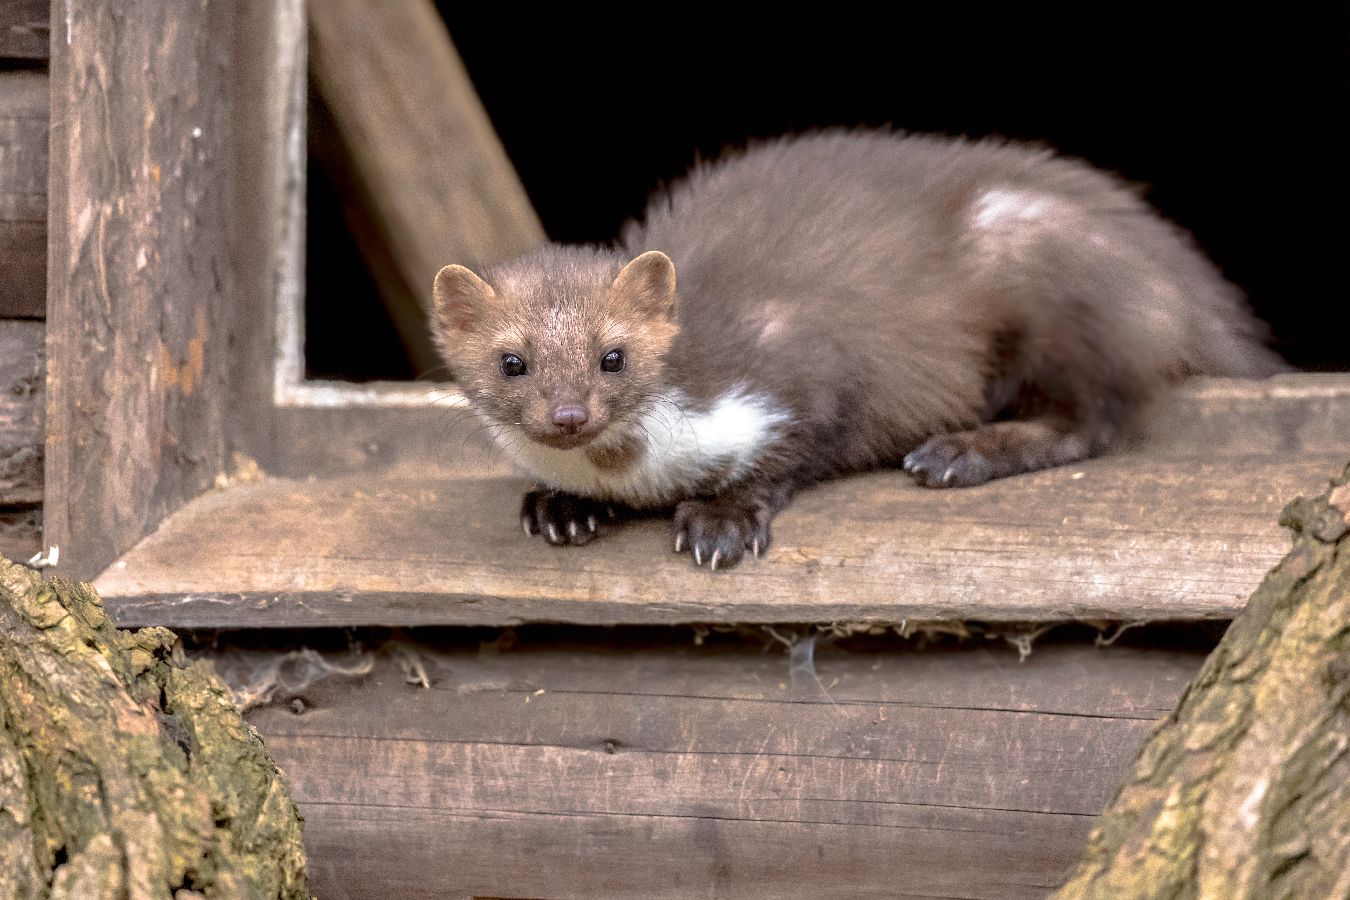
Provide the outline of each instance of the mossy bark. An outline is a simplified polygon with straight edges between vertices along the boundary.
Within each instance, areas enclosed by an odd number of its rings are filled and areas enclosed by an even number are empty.
[[[1291,502],[1280,520],[1295,532],[1292,550],[1268,576],[1195,678],[1175,710],[1149,738],[1117,798],[1111,804],[1059,898],[1216,898],[1350,898],[1350,470],[1349,466],[1320,498]]]
[[[106,618],[100,600],[89,586],[42,577],[0,558],[0,898],[104,898],[307,898],[300,818],[282,774],[267,755],[256,732],[244,722],[222,682],[203,664],[186,665],[175,635],[164,628],[118,631]]]

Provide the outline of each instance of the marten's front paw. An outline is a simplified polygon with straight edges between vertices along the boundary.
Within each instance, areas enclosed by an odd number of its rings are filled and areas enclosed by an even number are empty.
[[[537,489],[525,493],[521,510],[521,525],[527,535],[540,534],[551,544],[558,546],[579,546],[589,543],[598,535],[601,522],[617,516],[613,506],[601,501],[557,491]]]
[[[937,435],[907,455],[903,462],[903,469],[911,475],[918,484],[932,488],[973,486],[987,482],[995,476],[995,468],[990,459],[973,446],[972,432]]]
[[[770,514],[761,505],[730,500],[687,500],[677,506],[674,518],[674,551],[690,552],[696,565],[707,564],[712,571],[734,565],[748,552],[757,557],[768,547],[770,539]]]

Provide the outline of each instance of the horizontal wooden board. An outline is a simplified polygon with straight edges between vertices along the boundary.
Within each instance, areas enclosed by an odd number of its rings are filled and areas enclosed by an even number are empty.
[[[304,816],[314,890],[321,896],[674,897],[1037,897],[1059,882],[1154,719],[1171,709],[1204,651],[1044,646],[1022,664],[1011,649],[978,645],[931,651],[818,649],[810,675],[778,650],[739,646],[640,648],[555,647],[486,654],[421,647],[411,653],[432,677],[430,690],[407,684],[394,655],[359,682],[331,678],[249,715],[289,778]]]
[[[41,503],[43,495],[43,432],[44,410],[43,355],[44,328],[41,322],[0,320],[0,506]]]
[[[99,577],[97,585],[120,624],[213,627],[388,624],[504,625],[530,621],[629,624],[963,620],[1013,621],[1222,619],[1232,617],[1289,543],[1275,521],[1282,505],[1300,493],[1316,492],[1345,459],[1327,457],[1179,459],[1137,453],[952,491],[921,490],[896,471],[841,480],[806,492],[775,522],[774,543],[764,558],[716,573],[694,568],[687,555],[674,554],[665,518],[623,523],[586,548],[558,549],[521,533],[517,512],[524,480],[447,478],[434,471],[243,484],[196,499]]]
[[[20,72],[0,72],[0,318],[43,318],[46,310],[46,239],[49,113],[48,78],[44,73]],[[4,35],[5,15],[0,5],[0,35]]]
[[[426,382],[357,384],[312,381],[302,386],[287,386],[284,404],[275,415],[276,444],[268,452],[270,469],[288,477],[327,476],[368,470],[371,465],[410,464],[450,465],[461,471],[490,469],[495,457],[482,446],[483,430],[455,404],[463,402],[452,384]],[[1350,374],[1313,374],[1299,373],[1258,380],[1226,378],[1194,378],[1160,401],[1147,421],[1148,436],[1142,441],[1150,453],[1207,458],[1217,456],[1350,456]]]
[[[41,552],[41,513],[35,509],[0,509],[0,555],[14,561],[22,562],[28,560],[35,554]]]
[[[0,0],[0,59],[31,60],[41,61],[49,58],[50,12],[50,0]]]

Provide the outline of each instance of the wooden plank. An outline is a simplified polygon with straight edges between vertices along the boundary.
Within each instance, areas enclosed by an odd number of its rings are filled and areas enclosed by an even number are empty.
[[[31,509],[0,509],[0,555],[14,561],[25,561],[42,551],[41,540],[41,510]]]
[[[372,463],[443,465],[472,457],[484,475],[498,470],[496,456],[483,447],[481,429],[472,417],[456,415],[456,405],[463,402],[452,386],[427,382],[353,385],[327,382],[290,387],[285,405],[269,421],[277,438],[266,454],[269,470],[288,477],[327,476],[366,471]],[[1350,457],[1350,374],[1293,374],[1260,381],[1222,378],[1196,378],[1180,387],[1171,398],[1159,404],[1142,445],[1149,454],[1197,458],[1266,455]],[[446,447],[472,448],[472,453],[460,451],[447,455]]]
[[[528,621],[622,624],[955,620],[1017,621],[1230,619],[1289,543],[1275,520],[1284,502],[1319,488],[1343,458],[1231,458],[1209,462],[1123,453],[1117,457],[953,491],[922,490],[896,471],[845,479],[805,492],[775,523],[774,544],[762,559],[714,574],[673,553],[666,518],[627,523],[586,548],[559,549],[521,534],[516,510],[526,482],[510,479],[450,479],[433,471],[245,484],[203,497],[180,512],[100,577],[96,584],[120,624],[215,628],[379,624],[505,625]]]
[[[236,5],[225,0],[184,4],[162,0],[132,4],[98,0],[65,5],[60,22],[67,39],[54,42],[51,62],[53,131],[49,189],[49,289],[46,531],[49,543],[61,546],[61,573],[91,578],[177,507],[209,486],[223,467],[227,364],[224,314],[231,276],[227,221],[230,175],[231,43]]]
[[[1172,650],[1046,645],[1020,665],[1013,650],[977,645],[921,652],[819,649],[812,677],[793,676],[785,654],[739,643],[731,646],[608,648],[591,644],[486,654],[421,647],[413,651],[433,677],[430,690],[409,685],[389,656],[363,681],[326,680],[249,715],[289,778],[304,816],[314,890],[322,897],[512,896],[1036,897],[1059,882],[1155,718],[1171,707],[1203,659],[1204,649]]]
[[[1292,456],[1316,454],[1350,457],[1350,373],[1292,373],[1261,380],[1222,378],[1195,378],[1160,400],[1153,409],[1146,430],[1150,448],[1155,452],[1202,456],[1262,454]]]
[[[44,326],[39,322],[0,320],[0,506],[41,503],[43,493],[43,427],[45,400],[43,377],[43,356]]]
[[[49,55],[49,16],[50,0],[0,0],[0,59],[32,60],[37,61],[46,60]]]
[[[420,407],[390,408],[350,406],[278,408],[274,424],[276,439],[271,472],[286,478],[331,477],[409,466],[429,466],[448,477],[505,477],[514,474],[512,467],[487,441],[484,432],[468,425],[461,408],[436,400],[449,394],[445,389],[422,385]]]
[[[46,309],[46,250],[49,105],[47,76],[41,72],[0,72],[0,318],[44,318]],[[4,34],[4,13],[0,9],[0,34]]]
[[[343,149],[322,158],[344,172],[350,167],[353,195],[344,198],[348,218],[367,224],[356,233],[376,263],[374,274],[388,273],[372,243],[391,255],[395,278],[385,277],[384,295],[397,326],[424,369],[440,364],[427,339],[427,327],[420,303],[427,301],[436,272],[447,263],[484,264],[515,256],[543,242],[544,232],[475,92],[444,25],[430,0],[375,4],[360,0],[314,0],[309,4],[311,72]]]

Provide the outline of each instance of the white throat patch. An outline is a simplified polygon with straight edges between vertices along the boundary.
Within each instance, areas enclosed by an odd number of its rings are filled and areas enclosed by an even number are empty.
[[[629,432],[635,435],[645,449],[630,466],[611,470],[598,467],[590,460],[587,447],[560,450],[512,435],[501,435],[501,444],[516,462],[549,487],[583,495],[629,503],[636,506],[658,506],[686,498],[697,492],[718,489],[746,476],[770,448],[791,416],[768,396],[752,394],[741,384],[719,397],[706,412],[689,411],[687,398],[677,390],[667,395],[672,402],[662,402],[638,416],[637,425],[617,435],[602,434],[594,444],[602,450],[618,446]]]

